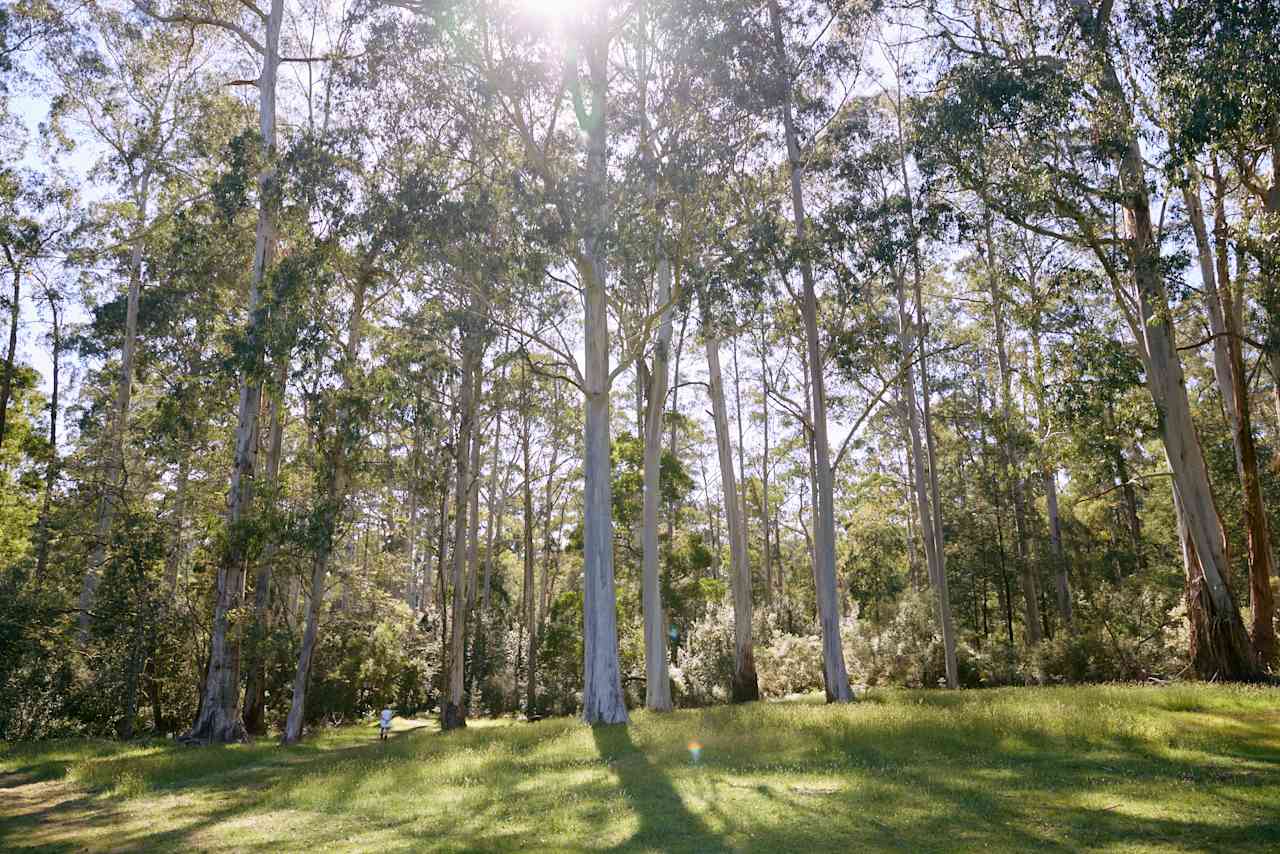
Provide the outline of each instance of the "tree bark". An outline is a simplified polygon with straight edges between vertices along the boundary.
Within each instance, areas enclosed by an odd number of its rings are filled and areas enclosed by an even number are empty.
[[[910,442],[908,449],[917,514],[930,583],[937,599],[939,626],[943,632],[945,673],[948,687],[958,688],[958,675],[949,601],[945,583],[945,570],[940,562],[939,550],[941,539],[935,528],[935,521],[926,472],[913,364],[917,350],[922,352],[925,343],[920,330],[913,330],[907,311],[905,291],[902,275],[896,277],[900,345],[903,359],[901,386],[906,427]]]
[[[608,5],[599,3],[586,49],[591,91],[590,111],[579,110],[587,124],[586,206],[579,274],[584,285],[585,413],[584,563],[583,574],[584,614],[584,664],[583,719],[590,724],[625,723],[628,719],[620,677],[613,547],[610,441],[610,378],[609,361],[607,235],[609,221],[607,143],[608,113]]]
[[[646,708],[656,711],[670,711],[672,706],[668,659],[666,617],[662,603],[659,558],[658,520],[661,492],[662,421],[667,399],[669,350],[673,333],[672,310],[668,306],[661,315],[649,381],[643,439],[642,605],[644,622],[646,689]],[[672,268],[662,237],[655,241],[657,256],[657,304],[665,306],[671,299]]]
[[[1092,5],[1082,0],[1073,0],[1081,35],[1092,48],[1099,66],[1099,82],[1107,124],[1098,128],[1105,138],[1117,137],[1114,158],[1124,195],[1122,200],[1129,256],[1137,292],[1136,343],[1146,371],[1146,381],[1158,414],[1161,431],[1196,565],[1188,564],[1188,615],[1192,625],[1191,656],[1196,673],[1206,679],[1254,680],[1259,677],[1257,662],[1227,582],[1226,541],[1189,403],[1182,366],[1177,349],[1159,250],[1151,215],[1143,159],[1130,106],[1110,55],[1109,19],[1095,19]]]
[[[746,535],[738,494],[719,354],[719,339],[709,324],[708,306],[703,305],[703,332],[709,372],[709,395],[711,399],[730,549],[729,579],[734,608],[735,663],[731,684],[731,696],[734,702],[747,702],[759,699],[758,677],[755,669],[752,633],[752,599],[750,567],[748,561]]]
[[[840,613],[836,594],[835,563],[834,487],[828,434],[822,348],[817,325],[817,297],[812,263],[807,253],[802,253],[800,265],[803,282],[802,316],[809,364],[817,487],[815,543],[815,572],[816,594],[823,645],[825,691],[828,702],[852,700],[852,694],[845,666],[840,631]],[[768,0],[775,55],[782,78],[778,81],[782,90],[782,114],[787,146],[793,212],[797,242],[803,245],[808,234],[803,195],[804,167],[792,113],[793,87],[784,44],[781,12],[777,0]]]
[[[275,202],[276,84],[280,62],[279,43],[284,7],[283,0],[272,0],[265,22],[264,59],[258,82],[259,100],[259,125],[266,166],[258,178],[259,204],[252,272],[247,303],[246,347],[254,362],[241,370],[237,424],[234,440],[235,457],[230,480],[226,518],[227,542],[219,563],[209,662],[201,712],[183,740],[194,743],[233,742],[245,738],[240,713],[240,675],[241,655],[239,629],[231,623],[243,600],[246,566],[246,533],[243,529],[251,508],[262,381],[260,377],[261,345],[266,317],[263,290],[268,269],[274,260],[277,212]]]

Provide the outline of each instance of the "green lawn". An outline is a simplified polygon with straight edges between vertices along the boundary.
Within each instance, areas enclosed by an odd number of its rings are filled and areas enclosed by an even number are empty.
[[[570,719],[528,724],[476,721],[466,732],[442,735],[425,721],[401,722],[390,743],[379,744],[373,726],[333,729],[294,749],[267,742],[225,749],[180,748],[168,743],[57,742],[0,747],[0,850],[296,850],[789,851],[941,850],[1280,851],[1280,690],[1201,686],[1038,688],[959,692],[874,691],[860,703],[841,708],[801,701],[686,711],[660,716],[637,712],[630,727],[589,728]],[[696,762],[689,745],[702,745]]]

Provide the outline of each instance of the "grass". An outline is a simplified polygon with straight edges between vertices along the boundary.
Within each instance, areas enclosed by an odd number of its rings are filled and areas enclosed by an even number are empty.
[[[373,726],[331,729],[292,749],[268,741],[228,748],[183,748],[164,742],[121,744],[83,740],[0,746],[0,850],[365,851],[943,851],[985,849],[1012,851],[1280,851],[1280,690],[1189,685],[1164,688],[1113,686],[946,692],[882,691],[846,708],[804,701],[715,708],[658,715],[635,712],[631,726],[592,729],[569,719],[528,724],[476,721],[463,733],[440,734],[426,721],[399,722],[390,742],[379,744]]]

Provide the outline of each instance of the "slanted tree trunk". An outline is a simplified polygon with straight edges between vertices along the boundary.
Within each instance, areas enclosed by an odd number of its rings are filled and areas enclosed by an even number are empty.
[[[800,263],[803,285],[801,312],[807,351],[812,401],[812,416],[817,488],[815,539],[815,583],[823,646],[825,688],[827,701],[850,701],[852,694],[845,666],[840,631],[840,611],[837,599],[835,573],[834,488],[827,420],[823,352],[818,330],[816,284],[809,253],[802,253]],[[797,243],[804,245],[808,236],[803,194],[804,165],[792,112],[793,86],[784,43],[781,12],[777,0],[768,0],[775,55],[782,78],[778,81],[782,92],[782,113],[787,146],[793,212]]]
[[[279,41],[283,17],[283,0],[272,0],[266,19],[262,70],[258,79],[260,132],[266,166],[258,177],[259,205],[252,270],[247,305],[246,347],[253,361],[241,369],[237,425],[234,440],[234,462],[230,482],[226,520],[227,542],[219,563],[209,663],[200,714],[183,740],[196,743],[240,741],[245,737],[240,713],[240,634],[232,622],[242,604],[245,583],[247,539],[244,526],[248,519],[252,502],[259,409],[262,388],[260,351],[266,317],[263,289],[275,253],[277,212],[275,202],[276,84],[280,62]]]
[[[754,662],[752,631],[752,596],[750,568],[748,562],[746,535],[738,494],[719,354],[719,339],[708,323],[709,316],[708,307],[703,305],[703,330],[709,373],[709,395],[711,399],[730,549],[729,579],[734,608],[735,665],[731,685],[731,697],[735,703],[759,700],[758,680]]]
[[[1098,67],[1106,126],[1098,129],[1108,139],[1116,138],[1114,159],[1124,193],[1122,200],[1129,258],[1137,293],[1136,343],[1145,368],[1147,385],[1159,414],[1162,437],[1198,569],[1188,563],[1188,615],[1192,626],[1191,653],[1194,670],[1203,678],[1251,680],[1259,677],[1256,659],[1228,584],[1226,541],[1188,399],[1183,370],[1177,349],[1159,250],[1152,221],[1143,160],[1131,108],[1111,57],[1109,18],[1095,18],[1093,6],[1085,0],[1072,0],[1082,38],[1092,47]]]

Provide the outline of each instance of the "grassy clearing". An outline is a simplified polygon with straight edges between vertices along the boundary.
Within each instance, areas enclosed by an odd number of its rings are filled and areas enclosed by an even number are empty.
[[[188,749],[165,743],[118,744],[82,741],[6,746],[0,752],[0,850],[104,850],[756,851],[947,850],[1280,851],[1280,690],[1202,686],[1011,689],[954,693],[884,691],[846,708],[798,701],[635,716],[631,726],[591,729],[568,719],[525,724],[476,722],[464,733],[440,735],[431,723],[401,722],[391,742],[379,744],[372,726],[327,731],[303,745],[286,749],[269,742],[230,748]],[[701,745],[697,762],[688,747]]]

